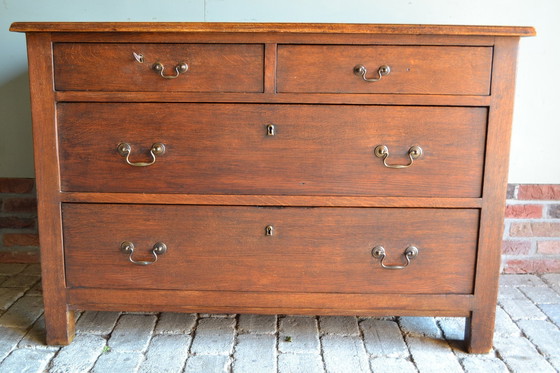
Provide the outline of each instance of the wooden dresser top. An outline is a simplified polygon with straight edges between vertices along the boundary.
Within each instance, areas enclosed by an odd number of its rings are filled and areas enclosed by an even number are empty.
[[[533,36],[537,34],[533,27],[506,26],[478,26],[426,25],[384,24],[338,24],[316,23],[250,23],[182,22],[16,22],[11,25],[10,31],[21,32],[156,32],[202,32],[207,33],[240,32],[263,33],[321,33],[344,34],[392,34],[415,35],[453,35],[476,36]]]

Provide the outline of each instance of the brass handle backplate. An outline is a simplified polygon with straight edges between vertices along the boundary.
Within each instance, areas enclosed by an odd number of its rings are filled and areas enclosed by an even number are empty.
[[[423,155],[423,151],[421,147],[415,145],[415,146],[410,147],[408,151],[408,155],[410,160],[409,164],[403,165],[388,164],[386,161],[389,155],[389,150],[387,146],[383,145],[378,145],[374,150],[375,155],[379,158],[382,158],[384,166],[388,168],[393,168],[398,169],[411,167],[414,161],[414,160],[419,158]]]
[[[411,260],[418,256],[419,252],[418,248],[414,246],[408,246],[405,250],[403,254],[406,260],[406,264],[402,265],[384,265],[384,261],[386,254],[385,250],[383,246],[375,246],[372,250],[372,255],[375,259],[379,259],[381,267],[387,269],[404,269],[410,264]]]
[[[386,65],[383,65],[379,67],[377,71],[378,77],[376,78],[367,78],[366,76],[367,72],[367,68],[363,65],[359,64],[354,67],[354,74],[362,77],[363,80],[367,82],[376,82],[381,80],[383,76],[386,76],[390,74],[391,70],[390,66]]]
[[[151,253],[152,253],[154,259],[151,261],[139,261],[132,259],[135,247],[133,243],[129,241],[125,241],[121,243],[120,248],[122,252],[129,255],[129,261],[134,264],[143,266],[150,265],[156,263],[158,259],[158,255],[162,255],[166,253],[167,249],[166,244],[162,242],[158,242],[153,245]]]
[[[130,144],[126,143],[120,143],[117,147],[117,151],[121,156],[125,158],[126,163],[132,166],[140,167],[144,167],[152,165],[156,162],[156,157],[165,153],[165,145],[161,143],[154,143],[150,149],[150,153],[152,160],[149,162],[130,162],[129,158],[132,148]]]

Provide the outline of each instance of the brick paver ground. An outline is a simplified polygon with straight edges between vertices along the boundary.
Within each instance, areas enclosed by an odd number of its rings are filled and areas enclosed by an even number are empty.
[[[77,373],[86,372],[121,373],[135,372],[252,373],[278,372],[282,373],[407,372],[431,373],[436,372],[515,372],[524,373],[559,372],[560,365],[560,275],[502,275],[500,283],[494,349],[486,355],[469,355],[462,350],[464,318],[399,317],[373,318],[361,317],[316,317],[281,315],[272,316],[153,313],[82,312],[78,314],[76,339],[69,347],[45,346],[39,271],[38,265],[0,264],[0,373],[41,372]]]

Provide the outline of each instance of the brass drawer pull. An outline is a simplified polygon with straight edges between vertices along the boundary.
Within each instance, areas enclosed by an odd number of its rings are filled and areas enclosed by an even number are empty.
[[[175,75],[164,75],[165,66],[159,62],[155,62],[151,67],[153,71],[160,74],[160,76],[166,79],[173,79],[177,78],[181,74],[187,72],[188,68],[188,64],[184,62],[178,63],[175,67]],[[140,53],[133,52],[133,56],[135,60],[139,63],[144,63],[144,55]]]
[[[153,261],[137,261],[132,258],[134,251],[134,247],[135,249],[133,242],[125,241],[121,243],[120,248],[122,252],[129,255],[129,261],[135,264],[144,266],[156,263],[158,259],[158,255],[162,255],[166,253],[167,247],[165,243],[161,242],[157,242],[153,247],[151,252],[154,258]]]
[[[153,159],[149,162],[130,162],[129,157],[132,149],[130,144],[126,143],[120,143],[117,148],[118,153],[125,158],[126,163],[132,166],[140,167],[144,167],[152,165],[156,162],[156,156],[161,155],[165,153],[165,145],[161,143],[154,143],[150,150],[150,154]]]
[[[160,74],[160,76],[166,79],[174,79],[178,77],[181,73],[183,73],[187,72],[188,68],[188,67],[187,63],[183,62],[180,63],[175,66],[175,75],[164,75],[164,72],[165,68],[162,63],[157,62],[152,65],[152,69]]]
[[[387,146],[383,145],[378,145],[374,150],[375,155],[379,158],[382,158],[384,166],[388,168],[393,168],[398,169],[411,167],[414,161],[422,156],[423,152],[422,148],[418,146],[412,146],[408,151],[408,155],[410,159],[410,163],[406,165],[400,165],[388,164],[386,161],[389,155],[389,150]]]
[[[362,77],[363,80],[369,82],[375,82],[380,81],[382,77],[390,74],[391,70],[390,66],[386,65],[383,65],[379,67],[377,72],[378,76],[378,78],[366,78],[367,70],[365,66],[360,64],[359,64],[354,67],[354,74]]]
[[[383,263],[386,256],[385,250],[383,246],[375,246],[372,250],[372,255],[375,259],[379,259],[381,267],[388,269],[404,269],[410,264],[411,260],[418,256],[419,251],[417,247],[413,246],[408,246],[405,250],[403,254],[406,260],[406,265],[386,265]]]

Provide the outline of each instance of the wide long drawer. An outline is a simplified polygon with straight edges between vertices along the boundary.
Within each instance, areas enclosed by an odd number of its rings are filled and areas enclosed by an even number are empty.
[[[260,44],[159,44],[93,43],[55,43],[53,48],[55,88],[59,90],[96,91],[135,91],[139,92],[154,91],[219,92],[262,92],[264,71],[264,46]]]
[[[423,94],[488,95],[490,90],[492,55],[492,47],[417,46],[362,46],[340,45],[279,45],[278,50],[278,92],[333,93],[376,93]]]
[[[199,206],[64,204],[63,209],[64,243],[67,284],[72,287],[254,291],[434,294],[467,294],[472,293],[477,242],[479,210],[431,209],[308,208],[278,208]],[[122,251],[124,241],[134,247],[133,253]],[[165,243],[167,251],[159,255],[151,253]],[[385,257],[371,255],[381,247],[385,249]],[[409,265],[404,254],[417,247],[417,254],[409,256]],[[401,266],[403,269],[386,269],[381,266]],[[157,262],[145,265],[131,263],[155,261],[157,255]]]
[[[346,195],[444,197],[480,197],[485,146],[487,108],[311,105],[156,104],[79,103],[58,104],[58,127],[62,191],[221,194]]]

